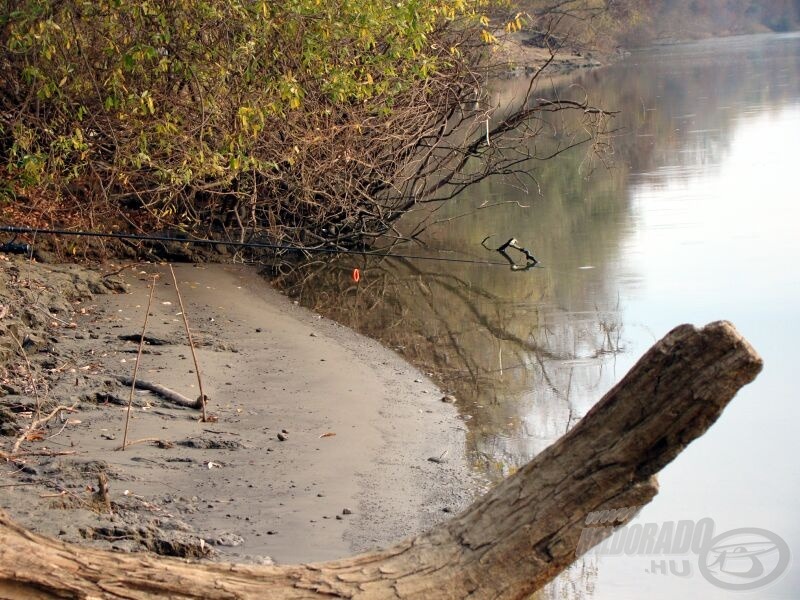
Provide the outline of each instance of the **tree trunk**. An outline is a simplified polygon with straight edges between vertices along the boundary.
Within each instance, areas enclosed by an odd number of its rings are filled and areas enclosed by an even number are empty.
[[[321,564],[268,567],[194,563],[150,555],[114,553],[67,544],[28,532],[0,513],[0,596],[18,598],[277,598],[523,598],[547,583],[588,548],[578,545],[589,512],[643,505],[658,492],[654,474],[672,460],[684,447],[707,430],[741,386],[753,380],[762,367],[762,360],[728,322],[715,322],[701,329],[680,325],[648,351],[624,378],[566,435],[459,515],[425,533],[385,549]]]

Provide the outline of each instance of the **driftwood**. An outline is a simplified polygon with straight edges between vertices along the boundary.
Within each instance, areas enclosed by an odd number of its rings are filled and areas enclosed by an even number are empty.
[[[135,387],[153,392],[165,399],[177,405],[189,408],[199,409],[203,406],[201,398],[193,400],[174,391],[162,385],[146,381],[139,379],[135,379]],[[131,377],[120,375],[115,377],[125,386],[132,386],[134,381]]]
[[[459,515],[425,533],[385,549],[327,563],[289,566],[249,566],[192,563],[149,555],[112,553],[71,545],[32,534],[0,514],[0,596],[48,598],[341,598],[522,598],[537,590],[575,560],[579,539],[589,513],[644,504],[658,492],[654,475],[713,423],[740,387],[751,381],[761,369],[761,359],[728,322],[716,322],[700,330],[686,324],[675,329],[646,353],[628,374],[570,432]]]
[[[524,254],[528,262],[535,264],[539,262],[533,254],[526,248],[519,246],[518,241],[514,238],[510,238],[509,240],[496,249],[497,251],[504,255],[507,259],[511,260],[506,251],[509,247],[517,250]]]
[[[539,263],[538,259],[534,256],[532,252],[525,248],[520,246],[515,238],[511,238],[495,249],[509,264],[512,271],[526,271],[536,267]],[[527,262],[523,265],[518,265],[506,251],[509,247],[517,250],[524,254]],[[491,250],[486,244],[487,240],[493,236],[489,235],[482,240],[481,245],[485,248]]]

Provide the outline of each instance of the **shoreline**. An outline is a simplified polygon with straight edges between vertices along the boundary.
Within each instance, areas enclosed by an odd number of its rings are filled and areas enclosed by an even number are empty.
[[[386,545],[424,530],[468,505],[479,486],[464,457],[464,432],[453,406],[440,401],[442,394],[425,375],[379,343],[298,306],[264,281],[253,268],[218,264],[176,265],[176,273],[196,345],[205,394],[210,397],[209,412],[219,419],[212,423],[198,423],[199,412],[166,404],[150,393],[136,393],[128,440],[151,439],[117,453],[129,391],[112,377],[132,374],[138,344],[120,339],[141,333],[150,272],[160,271],[146,335],[165,343],[145,345],[137,376],[195,398],[197,382],[171,278],[161,267],[149,264],[125,270],[118,276],[129,292],[70,302],[72,314],[62,305],[48,325],[59,324],[38,352],[30,351],[31,366],[51,378],[49,398],[77,409],[47,424],[46,430],[23,442],[20,449],[75,452],[66,456],[28,457],[4,464],[1,471],[5,488],[0,506],[26,527],[65,540],[125,551],[150,550],[163,554],[237,562],[314,562]],[[0,406],[17,410],[16,435],[0,437],[6,450],[30,420],[32,398],[20,383],[19,361],[11,361],[18,381],[7,377]],[[13,261],[2,263],[5,271],[12,264],[27,281],[47,279],[49,271],[61,267]],[[100,471],[108,476],[112,515],[95,505]]]
[[[606,66],[619,58],[615,53],[596,49],[582,51],[567,46],[552,51],[545,46],[530,45],[527,30],[505,35],[492,53],[493,58],[492,63],[505,66],[505,71],[501,72],[500,78],[508,78],[535,74],[547,65],[540,74],[545,77],[561,80],[577,73]]]

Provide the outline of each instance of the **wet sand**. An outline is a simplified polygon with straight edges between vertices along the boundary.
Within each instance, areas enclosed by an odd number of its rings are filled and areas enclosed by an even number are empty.
[[[166,554],[234,561],[293,563],[324,560],[383,545],[423,530],[467,505],[477,485],[464,460],[464,429],[453,406],[441,401],[442,394],[428,378],[381,345],[306,310],[276,292],[249,267],[217,265],[177,265],[175,269],[193,334],[210,414],[216,422],[199,422],[199,411],[171,405],[150,392],[136,392],[128,442],[147,439],[120,452],[128,390],[113,377],[132,374],[138,343],[119,338],[141,333],[151,273],[159,273],[146,334],[164,343],[145,345],[137,376],[195,399],[200,392],[171,276],[165,267],[142,265],[120,273],[128,293],[103,295],[72,304],[73,314],[60,313],[56,336],[34,358],[49,361],[50,402],[76,406],[76,411],[50,423],[41,440],[23,442],[21,449],[75,452],[64,456],[26,458],[0,467],[0,506],[27,527],[64,539],[127,551],[147,549]],[[100,470],[108,475],[112,515],[93,503]],[[26,394],[14,384],[0,403],[25,407]],[[0,437],[6,449],[14,437]]]

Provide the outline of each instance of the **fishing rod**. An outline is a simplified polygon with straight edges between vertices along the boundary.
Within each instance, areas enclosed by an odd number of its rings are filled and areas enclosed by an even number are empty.
[[[266,242],[241,242],[196,238],[178,238],[170,236],[150,235],[127,233],[115,233],[57,229],[8,226],[0,226],[0,232],[16,234],[51,235],[121,239],[140,241],[165,242],[172,242],[205,246],[224,245],[239,248],[261,249],[291,251],[337,255],[357,255],[417,260],[421,260],[509,267],[507,262],[474,260],[448,257],[425,256],[375,251],[321,247],[306,247]]]

